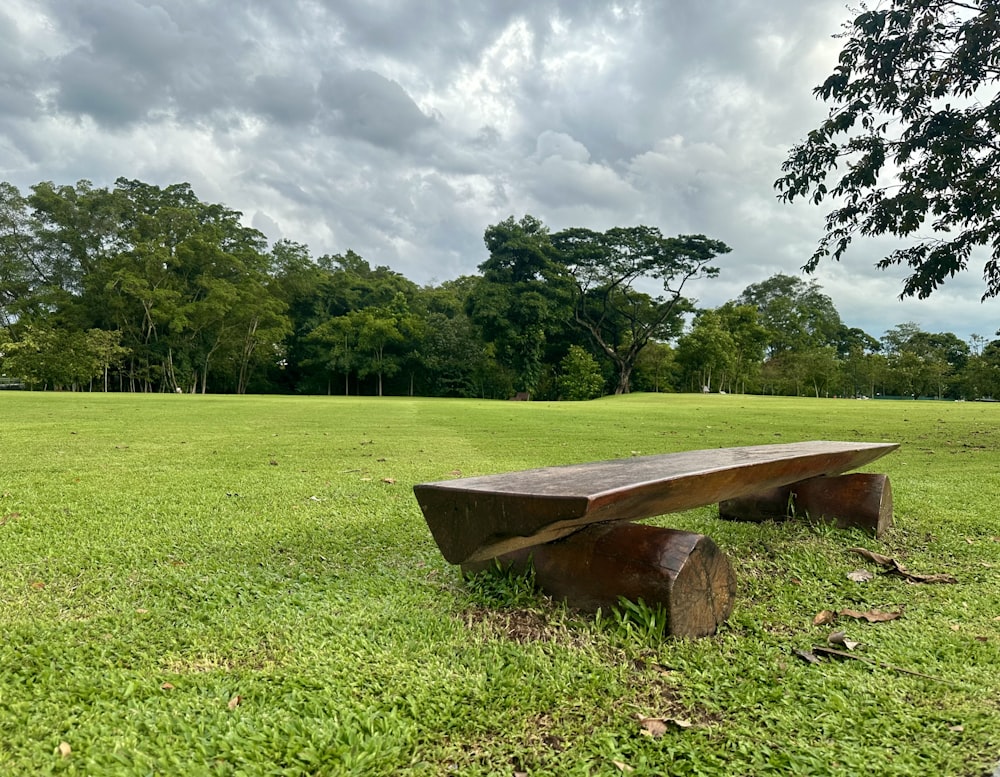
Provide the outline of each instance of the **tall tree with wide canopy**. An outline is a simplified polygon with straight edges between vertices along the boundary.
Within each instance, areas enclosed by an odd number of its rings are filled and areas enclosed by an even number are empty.
[[[811,348],[837,344],[843,326],[841,318],[832,301],[815,282],[807,282],[800,278],[779,273],[766,280],[746,287],[735,302],[739,305],[753,306],[758,311],[760,322],[768,331],[768,352],[773,357],[791,351],[803,351]]]
[[[585,329],[599,348],[615,366],[618,373],[615,394],[629,392],[631,374],[639,355],[651,339],[666,340],[680,333],[681,314],[691,307],[682,294],[685,284],[696,278],[715,277],[720,270],[710,264],[716,257],[731,250],[725,243],[699,235],[663,236],[657,227],[616,227],[602,233],[582,228],[567,229],[552,236],[552,241],[574,282],[575,294],[574,316],[577,323]],[[663,293],[655,297],[635,287],[641,283],[661,286]]]
[[[466,309],[470,318],[480,329],[486,341],[494,345],[498,361],[512,372],[516,381],[515,390],[533,394],[541,381],[548,341],[569,316],[570,294],[565,272],[558,262],[547,227],[535,217],[526,215],[517,222],[513,216],[486,229],[484,238],[490,257],[478,266],[483,275],[467,298]]]
[[[837,67],[813,94],[833,105],[827,118],[790,152],[776,185],[781,200],[808,198],[817,204],[831,199],[835,207],[826,216],[826,232],[805,268],[811,270],[827,255],[840,260],[855,236],[891,235],[909,242],[877,263],[883,269],[898,265],[910,268],[900,295],[926,298],[948,278],[967,269],[977,248],[984,248],[984,299],[1000,295],[1000,93],[1000,4],[995,0],[894,0],[863,11],[847,24]]]

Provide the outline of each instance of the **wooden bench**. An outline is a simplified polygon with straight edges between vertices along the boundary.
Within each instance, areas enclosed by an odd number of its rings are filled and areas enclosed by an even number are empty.
[[[867,464],[898,448],[898,444],[815,441],[799,443],[704,450],[536,469],[415,485],[413,490],[433,536],[446,560],[472,572],[499,563],[518,568],[533,568],[540,587],[580,609],[611,608],[621,597],[667,608],[670,634],[697,636],[713,633],[731,611],[736,588],[730,561],[708,536],[630,522],[717,503],[723,518],[760,520],[806,514],[812,519],[867,529],[877,536],[892,523],[891,489],[886,475],[842,474]]]

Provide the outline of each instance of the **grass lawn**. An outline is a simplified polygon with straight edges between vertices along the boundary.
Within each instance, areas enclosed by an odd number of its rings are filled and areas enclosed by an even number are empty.
[[[89,395],[8,392],[0,401],[0,775],[55,774],[769,775],[988,775],[1000,759],[1000,404],[648,395],[561,404],[412,399]],[[690,449],[814,439],[901,442],[903,448],[870,466],[892,478],[897,525],[883,540],[801,524],[722,523],[709,507],[660,520],[664,524],[708,534],[731,556],[740,585],[734,613],[717,636],[694,641],[661,639],[649,612],[579,616],[534,594],[523,581],[484,576],[467,583],[439,556],[411,492],[413,483],[522,468]],[[954,574],[957,585],[914,584],[884,574],[859,584],[845,575],[870,564],[847,549],[858,544],[896,559],[913,572]],[[834,629],[863,644],[854,652],[870,661],[805,662],[793,652],[824,644]],[[847,609],[902,611],[901,619],[874,624],[840,617],[833,625],[813,626],[818,611]],[[641,716],[686,721],[654,739],[639,726]]]

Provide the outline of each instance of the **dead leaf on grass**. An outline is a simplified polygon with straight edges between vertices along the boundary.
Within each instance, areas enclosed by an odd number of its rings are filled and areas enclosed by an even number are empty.
[[[894,559],[860,547],[854,547],[847,550],[863,557],[879,566],[886,567],[892,567],[898,565]]]
[[[382,478],[382,482],[388,484],[395,484],[396,482],[395,478],[387,477],[386,478]]]
[[[827,625],[833,623],[837,616],[836,612],[829,610],[823,610],[814,617],[812,622],[814,626]]]
[[[4,525],[10,521],[15,520],[21,517],[19,512],[12,512],[0,518],[0,526]]]
[[[690,720],[683,719],[656,717],[644,717],[640,715],[639,722],[644,735],[650,736],[654,739],[659,739],[665,735],[670,729],[684,730],[694,727]]]
[[[930,574],[912,573],[906,569],[894,559],[859,547],[849,548],[849,551],[859,555],[886,569],[886,574],[895,574],[903,577],[910,582],[932,584],[936,583],[951,584],[958,582],[956,578],[947,574]]]
[[[804,661],[811,664],[819,664],[821,663],[817,656],[810,651],[800,650],[797,649],[792,651],[795,655]]]
[[[172,690],[176,687],[174,685],[168,682],[165,682],[161,684],[160,688],[163,690]]]
[[[862,612],[850,609],[844,609],[839,611],[840,616],[848,617],[860,620],[865,620],[870,623],[877,623],[886,622],[898,619],[902,616],[902,612],[884,612],[877,610]]]
[[[240,695],[234,695],[230,700],[227,705],[229,710],[233,710],[242,703],[243,697]]]
[[[901,568],[897,572],[909,582],[914,583],[937,584],[958,584],[957,578],[949,574],[944,573],[928,574],[911,573]]]
[[[58,751],[61,757],[65,759],[69,757],[72,753],[72,749],[68,742],[62,741],[58,746]]]
[[[617,760],[613,760],[612,763],[621,771],[625,773],[629,773],[634,771],[634,768],[627,764],[621,761]]]
[[[857,654],[828,647],[815,646],[811,649],[813,654],[829,658],[847,659],[860,662],[873,667],[878,667],[951,685],[956,685],[955,681],[915,671],[885,662],[866,658]]]
[[[847,639],[845,632],[841,631],[834,631],[827,638],[828,644],[841,646],[845,648],[849,651],[852,651],[862,643],[853,640]]]
[[[874,578],[874,574],[865,569],[858,569],[847,573],[846,578],[855,582],[868,582]]]
[[[964,726],[960,724],[958,725],[950,726],[948,730],[957,733],[961,733],[965,731]]]

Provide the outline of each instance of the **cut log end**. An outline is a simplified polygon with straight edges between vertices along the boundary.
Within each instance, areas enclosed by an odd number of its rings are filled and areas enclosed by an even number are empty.
[[[536,582],[543,591],[577,609],[593,612],[599,609],[607,611],[618,605],[620,598],[663,607],[667,617],[667,633],[672,636],[699,637],[714,634],[732,611],[736,589],[735,576],[728,558],[708,536],[676,530],[625,522],[592,526],[559,541],[511,552],[498,558],[500,565],[522,573],[534,568]],[[496,561],[463,563],[463,572],[473,573],[491,567]]]

